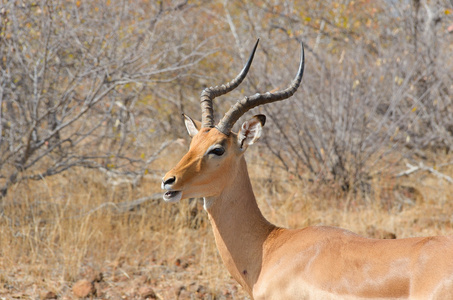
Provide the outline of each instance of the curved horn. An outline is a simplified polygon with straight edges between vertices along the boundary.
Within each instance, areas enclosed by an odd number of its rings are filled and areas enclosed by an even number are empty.
[[[252,96],[248,97],[247,96],[240,100],[235,103],[220,121],[216,127],[218,130],[227,135],[229,135],[232,128],[236,121],[244,114],[249,110],[257,106],[274,102],[283,100],[288,98],[292,96],[296,91],[300,85],[303,76],[304,64],[304,48],[301,42],[301,59],[298,72],[295,78],[291,84],[287,89],[274,93],[268,92],[264,94],[260,94],[258,93]]]
[[[246,64],[237,77],[228,83],[220,86],[211,87],[204,89],[202,93],[200,98],[202,114],[202,127],[214,127],[214,122],[213,107],[212,103],[213,99],[217,97],[225,94],[231,91],[237,87],[243,81],[247,74],[249,70],[254,57],[255,52],[259,43],[259,39],[258,39]]]

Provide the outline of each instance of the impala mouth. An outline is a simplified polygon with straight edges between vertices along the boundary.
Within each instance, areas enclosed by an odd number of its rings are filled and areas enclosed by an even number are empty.
[[[164,201],[169,202],[178,202],[182,197],[182,191],[168,191],[164,193],[163,197]]]

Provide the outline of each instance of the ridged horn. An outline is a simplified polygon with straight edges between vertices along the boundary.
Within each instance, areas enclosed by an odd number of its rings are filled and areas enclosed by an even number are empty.
[[[246,64],[236,78],[226,84],[219,86],[211,87],[204,89],[202,93],[200,98],[202,114],[202,127],[207,127],[211,128],[214,127],[214,122],[213,99],[225,94],[233,90],[243,81],[247,74],[249,70],[253,60],[255,52],[259,43],[259,39],[258,39]]]
[[[299,69],[295,78],[291,84],[287,89],[273,93],[269,92],[262,94],[258,93],[252,96],[248,97],[246,96],[240,100],[236,102],[219,122],[216,128],[224,134],[229,135],[232,128],[239,118],[249,110],[257,106],[274,102],[283,100],[288,98],[292,96],[296,91],[300,85],[303,76],[304,64],[304,48],[301,42],[301,55]]]

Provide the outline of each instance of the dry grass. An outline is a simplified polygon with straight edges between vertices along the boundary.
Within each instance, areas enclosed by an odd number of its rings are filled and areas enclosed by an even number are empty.
[[[183,201],[179,204],[167,204],[158,199],[150,200],[125,212],[120,204],[161,192],[159,178],[148,176],[136,187],[126,185],[112,186],[100,173],[83,169],[74,169],[62,175],[37,182],[23,183],[14,187],[3,201],[0,208],[0,297],[36,298],[50,291],[62,298],[74,299],[71,287],[78,280],[103,274],[103,279],[96,283],[99,298],[114,299],[141,299],[140,288],[147,285],[154,290],[158,298],[167,299],[183,298],[212,299],[241,299],[247,296],[227,273],[217,252],[209,223],[200,201]],[[453,186],[429,173],[419,172],[404,178],[380,178],[373,181],[374,201],[357,203],[349,196],[333,194],[334,189],[311,182],[295,181],[282,172],[257,164],[256,159],[250,159],[249,167],[260,208],[268,219],[277,224],[293,228],[322,224],[343,227],[363,235],[377,237],[393,232],[398,237],[452,234],[453,206],[451,199]],[[164,170],[176,162],[178,155],[167,153],[153,168]],[[445,175],[453,175],[453,167],[447,167],[441,170]]]

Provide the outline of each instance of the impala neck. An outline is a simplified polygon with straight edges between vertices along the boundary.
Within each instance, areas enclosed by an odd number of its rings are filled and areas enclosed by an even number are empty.
[[[226,187],[219,197],[205,199],[205,208],[208,212],[210,221],[213,229],[217,246],[223,261],[231,275],[251,294],[253,286],[257,280],[261,270],[261,266],[263,255],[263,245],[268,237],[277,227],[268,222],[263,216],[257,205],[250,181],[245,160],[242,156],[237,173],[232,175],[232,183]]]

